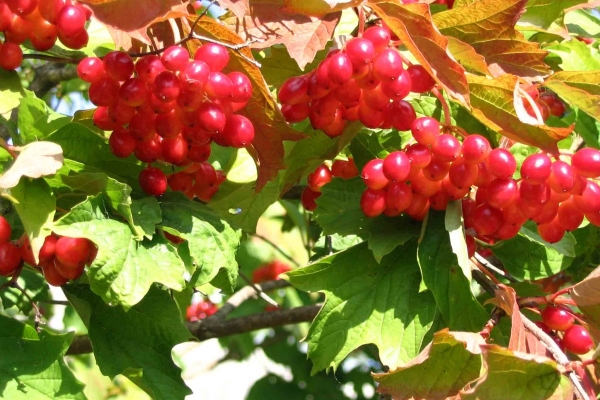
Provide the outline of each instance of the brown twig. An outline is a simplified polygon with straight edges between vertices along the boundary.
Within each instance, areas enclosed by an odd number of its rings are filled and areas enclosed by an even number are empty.
[[[279,308],[279,304],[265,293],[262,288],[263,287],[259,284],[254,284],[243,272],[239,271],[239,276],[247,283],[248,287],[252,288],[258,296],[272,306]],[[238,291],[236,294],[239,293]],[[246,288],[242,289],[243,290]]]
[[[450,111],[449,106],[446,100],[443,96],[441,92],[438,88],[434,87],[431,91],[434,95],[440,102],[442,106],[444,114],[444,126],[449,128],[452,124],[451,119],[451,115]]]

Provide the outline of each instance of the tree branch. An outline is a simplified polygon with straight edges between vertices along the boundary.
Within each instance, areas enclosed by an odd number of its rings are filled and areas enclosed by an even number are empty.
[[[49,91],[62,81],[66,81],[77,77],[77,71],[75,66],[69,64],[57,63],[47,63],[35,69],[35,75],[29,87],[30,90],[34,91],[37,97],[41,98]]]

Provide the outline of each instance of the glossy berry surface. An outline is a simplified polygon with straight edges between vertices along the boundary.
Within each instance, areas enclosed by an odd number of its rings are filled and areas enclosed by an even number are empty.
[[[167,180],[166,176],[163,171],[157,168],[153,167],[147,167],[140,173],[139,177],[139,181],[140,185],[146,194],[153,196],[162,195],[166,191],[167,187]]]
[[[14,244],[10,242],[0,243],[0,275],[5,276],[9,276],[13,274],[18,268],[21,262],[22,258],[20,249]]]
[[[565,331],[573,325],[575,321],[574,317],[568,308],[564,306],[559,306],[549,305],[541,312],[542,320],[549,329],[560,331]]]
[[[8,221],[2,216],[0,216],[0,243],[5,243],[9,241],[11,237],[12,231],[12,229]]]
[[[565,348],[569,351],[575,354],[585,354],[593,348],[594,344],[592,339],[587,329],[580,325],[574,325],[566,330],[563,337],[563,343]]]
[[[90,256],[92,246],[90,241],[85,238],[61,237],[55,242],[55,256],[57,260],[67,268],[74,269],[78,269],[85,265]]]

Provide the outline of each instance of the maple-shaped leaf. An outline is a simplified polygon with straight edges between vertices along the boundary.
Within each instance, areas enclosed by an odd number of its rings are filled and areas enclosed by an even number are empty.
[[[600,327],[600,291],[598,290],[600,283],[600,267],[598,267],[589,275],[583,280],[574,286],[571,292],[571,297],[575,302],[577,306],[585,315],[587,320],[599,327]]]
[[[378,263],[364,242],[348,249],[325,258],[311,265],[287,273],[287,278],[294,287],[305,291],[326,293],[325,303],[310,327],[307,337],[309,358],[313,361],[312,374],[322,369],[337,368],[345,357],[359,346],[371,343],[378,347],[381,362],[393,369],[415,357],[420,350],[425,336],[431,328],[436,312],[435,301],[429,291],[419,292],[420,274],[416,258],[416,240],[412,240],[397,248]]]
[[[421,399],[434,400],[443,400],[450,396],[457,395],[462,388],[472,381],[479,377],[482,364],[480,345],[485,345],[485,341],[478,333],[458,332],[450,332],[446,329],[434,334],[433,340],[415,359],[393,371],[385,373],[373,374],[374,380],[379,383],[378,393],[392,395],[395,400]]]
[[[566,71],[559,72],[551,76],[544,82],[544,86],[549,88],[570,104],[582,110],[597,120],[600,120],[600,71],[575,71],[574,72]]]
[[[118,37],[122,32],[144,43],[149,44],[151,43],[146,30],[152,23],[169,18],[181,17],[187,15],[187,4],[182,3],[181,0],[121,0],[117,1],[95,0],[82,0],[81,3],[87,3],[88,7],[92,10],[94,18],[107,25],[114,39],[120,43],[124,41],[123,37]]]
[[[302,69],[313,60],[317,52],[324,49],[333,36],[335,28],[341,19],[341,12],[334,12],[321,17],[313,17],[305,15],[287,13],[268,0],[252,1],[249,11],[241,21],[233,17],[223,19],[223,23],[230,29],[238,34],[245,40],[256,39],[261,41],[251,44],[252,48],[261,49],[268,48],[275,44],[284,44],[290,55]]]
[[[527,0],[481,0],[464,7],[455,7],[450,10],[435,14],[433,18],[435,24],[444,35],[454,37],[472,46],[476,52],[484,57],[492,73],[497,76],[507,73],[523,76],[540,76],[548,73],[550,69],[544,62],[547,52],[540,49],[539,44],[527,41],[514,27],[524,10]]]
[[[234,51],[230,51],[230,61],[225,71],[239,71],[245,73],[249,78],[253,86],[252,97],[246,107],[238,113],[247,116],[252,122],[255,130],[255,137],[252,145],[256,152],[258,160],[258,177],[256,190],[259,191],[269,181],[273,180],[281,169],[285,167],[284,160],[285,152],[283,144],[284,140],[298,140],[302,138],[302,134],[294,130],[288,125],[274,99],[271,95],[259,68]],[[242,44],[244,40],[216,20],[204,16],[197,24],[195,32],[200,35],[226,43],[235,44]],[[194,54],[199,44],[197,40],[187,42],[190,52]],[[251,60],[252,54],[249,48],[244,48],[239,51]]]
[[[398,1],[386,0],[372,0],[367,3],[398,37],[424,68],[456,99],[464,105],[469,105],[468,85],[464,75],[465,70],[450,54],[448,50],[448,39],[440,33],[438,29],[434,26],[428,5],[415,3],[402,5]]]
[[[556,143],[567,136],[572,132],[573,127],[565,128],[550,127],[545,125],[532,125],[522,122],[517,115],[514,103],[514,94],[518,81],[518,77],[508,74],[492,79],[468,74],[468,79],[471,96],[472,115],[491,129],[502,135],[518,142],[534,146],[551,153],[555,153],[557,149]]]
[[[530,355],[525,353],[517,352],[495,345],[481,345],[486,372],[473,389],[462,393],[462,400],[496,400],[519,399],[538,399],[573,400],[573,389],[570,382],[558,369],[557,363],[546,357]]]

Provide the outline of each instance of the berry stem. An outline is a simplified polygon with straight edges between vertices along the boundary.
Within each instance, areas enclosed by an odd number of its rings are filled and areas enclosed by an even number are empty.
[[[497,285],[501,284],[501,283],[487,268],[476,259],[475,258],[474,263],[478,268],[481,272],[482,272],[493,282]]]
[[[451,125],[451,115],[448,103],[447,103],[440,90],[436,87],[434,87],[431,91],[440,102],[442,106],[444,114],[444,121],[443,125],[446,127],[450,127]]]
[[[3,147],[16,161],[17,155],[15,151],[14,152],[14,147],[9,145],[3,138],[0,138],[0,146]]]
[[[494,308],[490,318],[484,327],[479,333],[483,338],[484,340],[488,340],[494,327],[498,324],[501,318],[506,314],[504,310],[500,308]]]
[[[363,6],[359,6],[358,9],[358,18],[359,22],[358,31],[358,37],[362,37],[365,29],[365,14]]]
[[[40,329],[40,325],[42,321],[42,315],[38,307],[33,300],[25,290],[25,289],[20,286],[18,282],[18,279],[24,267],[23,261],[22,260],[18,268],[14,273],[10,280],[1,286],[0,285],[0,290],[3,290],[7,288],[12,288],[16,289],[22,293],[27,299],[30,303],[35,312],[35,328],[39,333]]]
[[[549,296],[547,296],[549,300],[549,301],[554,302],[556,298],[557,298],[562,295],[567,294],[573,289],[573,286],[569,286],[569,287],[562,289],[554,293]]]

